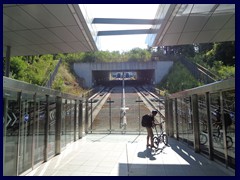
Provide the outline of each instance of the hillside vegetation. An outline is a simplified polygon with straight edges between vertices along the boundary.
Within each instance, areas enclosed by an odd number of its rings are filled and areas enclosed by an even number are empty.
[[[60,67],[54,82],[51,88],[67,93],[79,95],[87,90],[79,85],[82,80],[73,73],[72,66],[73,62],[88,62],[92,63],[99,62],[114,62],[135,61],[140,62],[153,60],[158,61],[172,59],[175,57],[180,55],[185,57],[191,61],[199,64],[208,69],[219,77],[219,79],[226,79],[231,77],[235,77],[235,42],[226,42],[224,43],[216,43],[200,44],[165,47],[159,47],[155,50],[150,48],[146,49],[135,48],[127,52],[120,53],[119,51],[110,52],[108,51],[86,52],[60,54],[50,55],[28,56],[11,57],[10,64],[10,76],[11,78],[42,86],[44,86],[48,79],[50,74],[54,69],[60,58],[64,61]],[[169,73],[157,87],[171,93],[203,85],[194,79],[194,78],[183,65],[176,61],[175,62]],[[3,66],[3,72],[5,69]]]
[[[12,57],[10,61],[10,76],[11,78],[19,80],[33,84],[44,86],[47,81],[50,74],[54,69],[58,62],[59,61],[54,59],[53,55],[45,55],[41,56],[20,56]]]
[[[65,63],[62,63],[59,68],[58,72],[53,83],[52,88],[56,90],[58,90],[65,93],[77,95],[78,96],[87,91],[81,87],[80,87],[79,83],[79,79],[75,76],[74,75],[70,69],[69,65]]]
[[[197,81],[191,74],[180,62],[176,61],[173,65],[169,72],[163,79],[158,85],[157,83],[157,88],[163,90],[168,93],[172,93],[180,91],[187,89],[190,89],[199,86],[203,85],[203,84]]]

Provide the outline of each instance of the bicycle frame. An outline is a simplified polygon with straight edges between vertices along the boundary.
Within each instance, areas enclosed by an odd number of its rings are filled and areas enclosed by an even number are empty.
[[[162,144],[162,142],[166,145],[168,145],[168,138],[166,134],[162,129],[162,123],[164,123],[164,121],[159,124],[156,124],[154,127],[156,132],[156,135],[154,135],[153,140],[154,144],[158,147],[161,142]],[[160,129],[159,127],[159,134],[157,129],[156,126],[158,125],[159,125]]]

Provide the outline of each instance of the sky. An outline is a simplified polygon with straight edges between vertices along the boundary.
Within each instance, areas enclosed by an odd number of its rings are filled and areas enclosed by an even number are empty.
[[[125,18],[146,19],[154,19],[156,12],[157,12],[158,4],[86,4],[85,7],[88,13],[88,16],[94,18]],[[147,44],[145,44],[145,39],[146,41],[147,34],[142,34],[138,35],[129,35],[107,36],[98,36],[100,44],[99,50],[106,51],[117,51],[124,52],[129,51],[134,48],[140,48],[144,49],[147,48]],[[94,28],[98,31],[111,30],[117,30],[138,29],[149,29],[152,25],[131,25],[99,24],[93,24]]]

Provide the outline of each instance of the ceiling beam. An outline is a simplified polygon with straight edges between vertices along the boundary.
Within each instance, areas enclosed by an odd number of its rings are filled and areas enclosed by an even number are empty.
[[[162,22],[160,20],[150,19],[131,19],[115,18],[94,18],[92,22],[92,24],[148,24],[152,25],[159,24]]]
[[[98,31],[97,36],[102,36],[117,35],[124,35],[139,34],[152,34],[155,32],[151,29],[137,29],[133,30],[121,30],[105,31]]]

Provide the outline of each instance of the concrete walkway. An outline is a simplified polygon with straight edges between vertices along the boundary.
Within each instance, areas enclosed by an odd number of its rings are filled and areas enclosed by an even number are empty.
[[[156,151],[146,148],[146,135],[121,135],[112,134],[108,135],[104,134],[88,134],[82,139],[67,146],[65,150],[60,155],[56,156],[31,172],[26,175],[29,176],[235,176],[235,172],[231,169],[227,169],[222,165],[209,160],[201,155],[196,153],[188,147],[174,139],[169,139],[169,146],[160,145],[160,150]]]

